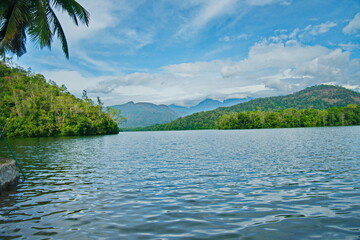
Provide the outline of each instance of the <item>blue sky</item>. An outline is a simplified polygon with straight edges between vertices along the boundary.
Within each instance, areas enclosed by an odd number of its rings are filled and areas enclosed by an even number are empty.
[[[356,0],[169,0],[107,0],[99,1],[81,0],[80,2],[91,14],[90,27],[75,26],[67,16],[59,13],[69,44],[70,52],[70,60],[66,60],[60,48],[60,44],[55,40],[51,50],[35,48],[32,42],[28,42],[28,53],[16,61],[19,65],[31,68],[34,72],[43,74],[46,78],[67,86],[70,92],[78,96],[85,89],[91,97],[100,96],[106,105],[122,104],[129,101],[187,105],[195,104],[205,98],[211,98],[220,100],[237,97],[260,97],[287,94],[300,90],[306,87],[323,83],[337,84],[353,89],[360,90],[360,2]]]

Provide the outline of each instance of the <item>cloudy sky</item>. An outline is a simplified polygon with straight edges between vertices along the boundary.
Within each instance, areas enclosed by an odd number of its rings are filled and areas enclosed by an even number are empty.
[[[100,96],[106,105],[122,104],[128,101],[186,105],[195,104],[204,98],[223,99],[237,97],[254,97],[279,95],[291,93],[309,86],[325,83],[337,84],[360,91],[360,0],[155,0],[78,0],[91,14],[90,27],[76,27],[67,16],[59,14],[69,43],[70,53],[70,61],[65,58],[56,39],[53,44],[52,50],[35,48],[33,43],[28,42],[28,53],[16,61],[19,65],[31,68],[34,72],[43,74],[46,78],[67,86],[70,92],[79,97],[84,89],[92,97]]]

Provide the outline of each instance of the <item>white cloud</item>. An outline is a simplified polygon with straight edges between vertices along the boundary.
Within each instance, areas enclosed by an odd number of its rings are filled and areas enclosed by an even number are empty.
[[[241,34],[235,37],[236,40],[247,39],[248,39],[248,35],[243,33],[244,34]]]
[[[297,28],[296,29],[295,28],[289,36],[289,38],[293,39],[297,38],[298,35],[301,31],[301,29]]]
[[[89,56],[88,56],[87,52],[82,50],[78,50],[77,53],[77,57],[81,59],[82,61],[82,65],[84,65],[94,69],[100,69],[103,71],[114,73],[118,73],[119,72],[117,68],[112,65],[109,61],[104,61],[99,59],[95,59]]]
[[[289,6],[293,3],[290,1],[283,1],[282,0],[281,5],[288,6]]]
[[[333,81],[340,83],[344,83],[350,80],[346,74],[347,69],[349,64],[349,56],[350,56],[349,52],[343,52],[339,49],[331,51],[327,54],[319,56],[313,59],[302,64],[295,69],[294,74],[302,76],[311,76],[316,81],[320,81],[324,82]]]
[[[244,98],[249,95],[262,91],[268,90],[265,86],[264,84],[259,84],[257,85],[252,85],[240,87],[228,88],[219,89],[217,92],[217,93],[222,94],[226,95],[224,96],[233,95],[237,93],[243,93],[243,98]]]
[[[106,54],[112,55],[113,59],[117,52],[121,57],[138,54],[146,46],[153,44],[157,46],[159,41],[164,41],[160,48],[167,48],[165,46],[177,44],[179,40],[188,40],[195,36],[210,25],[219,23],[218,21],[230,16],[234,16],[238,19],[251,8],[264,5],[278,3],[284,3],[287,1],[279,0],[255,0],[246,2],[245,0],[179,0],[171,2],[161,1],[149,4],[147,1],[111,0],[104,0],[99,5],[97,1],[89,1],[82,0],[78,1],[90,12],[90,23],[89,28],[83,25],[75,26],[70,18],[64,14],[59,14],[60,19],[64,28],[69,44],[71,58],[78,57],[78,62],[93,69],[97,68],[110,73],[116,71],[112,65],[99,61]],[[225,37],[223,41],[248,40],[248,35],[243,34]],[[228,48],[216,48],[204,55],[205,57],[216,56]],[[57,43],[53,45],[57,48],[61,45]],[[86,48],[92,47],[91,52]],[[169,21],[173,27],[169,28]],[[144,10],[148,5],[150,8]],[[174,42],[174,35],[177,41]],[[139,15],[140,10],[143,15]]]
[[[327,32],[332,28],[336,26],[337,26],[337,24],[333,22],[327,22],[325,23],[324,23],[317,25],[313,27],[310,27],[309,32],[312,35],[317,35],[322,34]]]
[[[96,1],[88,1],[82,0],[78,1],[84,8],[90,12],[90,22],[89,27],[80,23],[79,26],[76,26],[66,13],[62,14],[59,12],[58,16],[61,23],[65,32],[69,45],[74,45],[78,43],[82,40],[94,36],[102,30],[114,26],[120,20],[113,14],[114,10],[120,5],[116,5],[110,0],[105,0],[100,3]]]
[[[343,33],[346,34],[356,34],[360,29],[360,13],[357,13],[354,17],[348,24],[348,25],[343,28]]]
[[[228,66],[224,67],[222,70],[222,75],[225,77],[230,77],[244,73],[249,72],[257,72],[260,74],[269,71],[274,68],[287,68],[291,67],[298,62],[302,62],[320,55],[326,54],[329,50],[323,47],[317,46],[313,47],[309,46],[301,46],[296,42],[290,46],[288,46],[282,43],[270,43],[266,41],[261,43],[256,44],[250,49],[248,58]]]
[[[203,58],[207,59],[209,58],[213,58],[215,57],[216,59],[216,56],[222,54],[222,53],[231,49],[232,49],[232,46],[230,45],[222,45],[222,46],[210,49],[210,50],[205,53],[204,52]]]
[[[177,64],[166,66],[163,67],[163,69],[174,74],[180,75],[184,74],[187,76],[203,75],[207,73],[212,73],[216,72],[218,73],[224,63],[223,61],[214,61],[210,62],[205,62],[187,63]]]
[[[203,2],[200,11],[191,19],[184,25],[180,29],[175,36],[186,39],[190,37],[195,34],[208,24],[211,21],[216,18],[225,14],[228,14],[233,11],[233,7],[237,0],[224,0],[220,1],[216,0],[208,0]]]
[[[326,33],[332,28],[337,26],[337,24],[333,22],[328,22],[320,24],[313,26],[314,25],[309,25],[303,29],[295,28],[293,31],[289,36],[289,38],[296,39],[294,38],[302,39],[306,36],[310,34],[310,35],[315,36]]]
[[[199,0],[197,1],[183,1],[189,4],[192,8],[194,5],[200,9],[197,12],[189,18],[185,18],[184,22],[179,29],[175,35],[175,37],[186,40],[194,36],[213,21],[218,18],[223,17],[228,15],[232,15],[236,14],[236,18],[239,19],[252,8],[257,7],[273,4],[279,3],[282,5],[291,5],[291,1],[283,0],[220,0]],[[244,39],[248,36],[243,35],[239,35],[237,39]],[[222,40],[227,41],[227,36]]]
[[[108,78],[98,82],[96,86],[89,88],[89,92],[95,94],[107,93],[105,103],[109,105],[120,104],[129,101],[146,101],[167,104],[175,103],[180,104],[189,104],[208,97],[216,98],[220,100],[231,97],[248,96],[265,96],[291,93],[312,85],[330,82],[340,85],[352,86],[359,85],[358,77],[360,76],[360,61],[355,59],[351,60],[349,52],[338,49],[333,50],[322,46],[304,46],[292,39],[292,44],[276,43],[265,41],[258,43],[251,47],[247,58],[236,62],[221,60],[206,62],[198,62],[175,64],[162,67],[157,73],[137,73],[129,74],[118,77]]]
[[[220,41],[227,42],[239,40],[244,40],[248,39],[248,35],[244,33],[241,34],[236,36],[229,36],[227,35],[219,39]]]
[[[119,39],[122,39],[120,40],[115,40],[116,42],[121,43],[130,47],[127,51],[126,53],[128,54],[132,54],[136,51],[154,42],[154,32],[148,30],[146,31],[141,31],[141,32],[135,29],[124,29],[120,34]]]
[[[280,36],[282,38],[281,40],[288,38],[289,39],[298,39],[302,40],[304,37],[309,35],[314,36],[320,35],[326,33],[332,29],[330,28],[333,28],[337,26],[338,25],[334,22],[331,22],[329,21],[324,23],[313,26],[314,25],[309,25],[302,29],[298,28],[294,29],[291,33],[287,35],[285,33]]]
[[[341,48],[347,51],[351,51],[356,49],[360,49],[360,45],[359,44],[349,43],[345,43],[341,44],[338,44]]]
[[[70,58],[73,59],[78,58],[77,61],[82,64],[95,68],[102,64],[101,69],[113,71],[109,65],[104,64],[90,56],[97,52],[103,52],[102,47],[105,45],[110,46],[114,44],[115,40],[112,36],[111,30],[121,22],[125,15],[127,15],[132,11],[125,0],[121,0],[117,3],[112,0],[102,0],[100,5],[98,1],[92,1],[80,0],[78,1],[90,14],[89,26],[84,25],[80,21],[78,26],[75,25],[71,18],[67,15],[66,11],[57,11],[57,14],[65,33],[70,53]],[[52,52],[59,52],[61,44],[56,38]],[[87,48],[91,45],[91,51]]]
[[[95,86],[98,82],[102,80],[103,79],[99,79],[92,77],[87,77],[83,76],[80,72],[76,71],[68,70],[58,70],[54,71],[43,71],[42,74],[48,79],[56,82],[59,86],[63,84],[67,87],[69,91],[77,96],[81,96],[82,91],[91,86]]]
[[[63,27],[68,42],[70,54],[70,61],[76,61],[75,66],[67,69],[79,69],[77,67],[84,67],[89,71],[98,71],[107,72],[107,74],[112,74],[119,73],[119,64],[113,64],[118,60],[113,58],[116,54],[124,56],[133,54],[138,50],[152,43],[153,41],[153,33],[151,27],[137,28],[137,24],[143,23],[130,24],[127,22],[136,22],[132,19],[137,13],[137,9],[144,2],[140,1],[116,0],[103,0],[100,5],[98,1],[93,1],[79,0],[78,2],[87,10],[90,12],[90,23],[88,27],[81,23],[77,27],[65,12],[58,11],[57,14]],[[55,56],[62,54],[60,48],[61,45],[56,38],[52,52],[56,52]],[[56,59],[57,68],[61,68],[59,64],[66,65],[69,63],[64,63],[63,59]],[[50,63],[44,63],[49,65]]]
[[[155,69],[151,72],[137,70],[137,72],[126,74],[120,72],[117,67],[124,63],[125,67],[132,64],[127,65],[122,54],[127,53],[131,54],[158,40],[160,30],[168,31],[166,36],[176,36],[183,40],[193,36],[220,18],[226,16],[243,11],[235,8],[243,5],[244,10],[275,3],[289,6],[290,1],[272,0],[225,0],[221,1],[211,0],[178,0],[175,5],[179,4],[178,8],[182,8],[181,15],[176,17],[176,27],[170,30],[162,25],[154,27],[156,31],[151,27],[146,25],[147,16],[131,25],[130,19],[136,14],[135,10],[142,3],[133,3],[129,1],[104,0],[102,4],[95,2],[82,0],[85,7],[91,11],[91,24],[89,28],[83,27],[75,27],[71,21],[64,23],[70,44],[75,44],[78,48],[71,46],[80,60],[78,65],[85,66],[89,69],[98,69],[97,73],[90,75],[83,72],[68,70],[61,66],[59,70],[42,72],[46,77],[55,81],[60,85],[65,84],[71,92],[80,95],[83,89],[87,89],[90,96],[101,96],[106,105],[120,104],[130,101],[144,101],[169,104],[173,103],[186,104],[209,97],[217,98],[221,100],[228,97],[263,96],[285,94],[299,90],[311,85],[330,82],[340,85],[353,86],[358,86],[360,77],[360,61],[356,59],[351,59],[348,51],[358,48],[358,44],[349,43],[345,44],[339,44],[340,49],[331,49],[318,45],[308,46],[301,44],[304,36],[315,36],[326,33],[336,26],[336,22],[327,22],[317,25],[309,25],[305,28],[298,28],[293,31],[279,30],[275,32],[276,36],[268,38],[253,45],[249,50],[247,57],[239,61],[221,60],[190,62],[168,65]],[[228,50],[227,46],[232,46],[231,41],[248,40],[249,36],[243,33],[230,35],[234,31],[223,31],[221,41],[225,42],[222,46],[218,45],[208,49],[207,56],[216,56],[219,52]],[[98,48],[96,44],[90,52],[82,46],[84,40],[94,42],[118,52],[104,52],[112,56],[106,59],[98,57],[103,48]],[[350,21],[348,26],[343,29],[345,34],[355,33],[360,29],[356,25],[360,16],[360,12]],[[169,16],[155,16],[163,24],[168,22]],[[126,27],[116,28],[126,18]],[[107,71],[107,76],[96,76],[101,71]],[[122,46],[121,50],[114,48],[112,44]],[[113,64],[118,60],[116,54],[124,62]],[[243,52],[231,56],[243,56]],[[79,69],[74,66],[67,69]],[[139,59],[144,55],[139,54]]]
[[[282,5],[287,5],[285,6],[291,5],[291,1],[279,0],[247,0],[246,3],[251,6],[261,6],[277,3],[281,2],[279,3]]]
[[[231,40],[230,36],[225,36],[221,38],[220,41],[229,42]]]
[[[360,73],[360,69],[355,69],[356,60],[350,60],[350,53],[337,49],[333,50],[320,46],[304,46],[297,44],[289,46],[282,43],[272,43],[264,42],[251,47],[248,58],[223,68],[222,73],[224,77],[239,77],[243,79],[251,77],[258,83],[263,82],[267,88],[272,88],[285,93],[291,90],[300,89],[312,84],[320,84],[325,82],[334,81],[338,84],[355,84],[357,80],[356,75]]]

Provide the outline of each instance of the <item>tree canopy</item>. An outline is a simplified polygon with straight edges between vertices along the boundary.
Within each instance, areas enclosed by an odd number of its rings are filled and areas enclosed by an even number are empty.
[[[360,105],[360,93],[339,86],[325,85],[319,85],[310,87],[298,92],[284,96],[259,98],[229,107],[223,107],[210,111],[200,112],[180,118],[168,123],[151,126],[136,130],[181,130],[204,129],[216,129],[216,123],[219,117],[225,114],[236,113],[247,111],[258,111],[262,112],[269,111],[277,111],[290,108],[299,109],[317,109],[322,110],[334,107],[344,107],[350,104],[355,104]]]
[[[262,111],[255,111],[245,112],[226,114],[222,116],[215,122],[218,129],[247,129],[270,128],[283,128],[306,127],[340,126],[360,125],[360,106],[355,104],[351,104],[346,107],[336,107],[323,110],[313,109],[302,109],[298,110],[293,108],[277,111],[276,112],[270,111],[266,112]]]
[[[82,99],[77,98],[68,92],[65,86],[57,86],[55,82],[47,81],[41,74],[35,74],[18,67],[11,68],[0,62],[0,128],[5,130],[5,134],[9,136],[22,136],[26,137],[45,136],[93,135],[104,134],[115,134],[119,132],[117,120],[122,120],[118,112],[111,110],[107,113],[103,111],[103,105],[99,98],[96,104],[85,94]]]

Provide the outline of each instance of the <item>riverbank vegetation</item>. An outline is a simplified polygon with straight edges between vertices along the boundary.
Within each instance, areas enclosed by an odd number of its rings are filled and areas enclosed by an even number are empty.
[[[32,73],[19,67],[10,67],[3,63],[0,63],[0,128],[9,136],[22,136],[26,137],[47,136],[91,135],[106,134],[114,134],[119,132],[118,124],[114,119],[119,119],[119,112],[115,112],[111,110],[107,113],[103,111],[103,106],[99,98],[96,104],[89,98],[85,91],[82,99],[77,98],[68,92],[65,86],[57,86],[55,82],[47,81],[42,75]]]
[[[345,107],[335,107],[324,110],[312,109],[302,109],[298,110],[291,108],[274,112],[272,111],[264,112],[266,111],[255,111],[245,112],[226,114],[220,117],[216,122],[216,127],[219,129],[247,129],[270,128],[283,128],[306,127],[340,126],[360,125],[360,105],[352,104]]]
[[[292,94],[282,96],[259,98],[230,107],[223,107],[210,111],[200,112],[180,118],[168,123],[155,125],[142,128],[133,129],[131,130],[144,131],[179,130],[215,129],[218,127],[219,119],[222,115],[243,112],[252,112],[256,111],[260,112],[264,115],[268,112],[274,112],[287,109],[294,109],[292,110],[286,110],[289,112],[302,109],[314,109],[323,110],[335,107],[345,107],[351,104],[355,104],[360,105],[360,93],[339,86],[327,85],[319,85],[317,86],[313,86]]]

